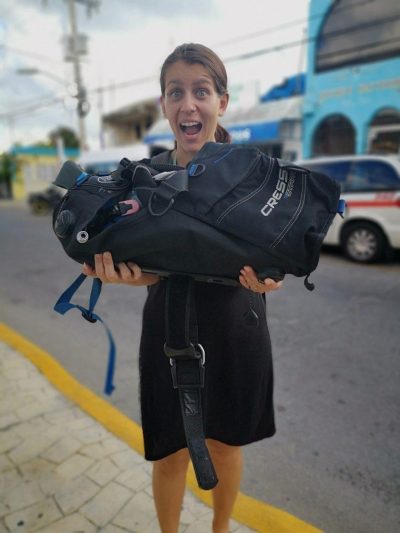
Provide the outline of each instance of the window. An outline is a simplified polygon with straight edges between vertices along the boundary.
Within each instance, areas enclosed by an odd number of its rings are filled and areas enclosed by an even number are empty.
[[[340,183],[342,190],[346,189],[345,188],[345,184],[346,180],[350,167],[350,161],[345,161],[341,162],[318,162],[310,164],[305,163],[304,166],[312,171],[318,172],[326,175],[336,180]]]
[[[312,171],[323,173],[338,181],[341,186],[342,192],[375,191],[400,190],[400,177],[394,168],[385,162],[376,160],[352,161],[321,162],[305,163],[304,166]]]
[[[384,162],[371,160],[369,161],[358,161],[353,163],[347,177],[346,186],[346,190],[353,191],[371,191],[400,190],[400,178],[393,167]]]
[[[399,0],[366,0],[362,1],[346,0],[337,0],[327,15],[317,39],[316,48],[316,71],[320,72],[351,65],[380,60],[400,55],[400,7]]]

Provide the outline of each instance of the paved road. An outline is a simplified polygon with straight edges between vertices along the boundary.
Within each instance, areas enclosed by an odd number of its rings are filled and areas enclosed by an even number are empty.
[[[278,433],[274,438],[245,447],[246,466],[242,490],[248,494],[285,510],[329,533],[391,533],[400,530],[400,465],[398,446],[400,439],[399,421],[400,336],[398,327],[400,315],[400,263],[398,258],[387,264],[362,267],[348,262],[335,253],[324,253],[317,271],[311,276],[317,287],[313,293],[306,291],[301,280],[289,276],[282,290],[268,297],[268,312],[274,352],[276,386],[275,395]],[[97,393],[101,394],[107,354],[107,339],[100,325],[91,325],[81,319],[78,312],[61,317],[51,310],[61,291],[81,272],[79,266],[66,257],[51,230],[50,217],[32,217],[25,206],[2,202],[0,206],[0,245],[1,255],[0,320],[16,329],[59,359],[63,366]],[[141,310],[145,295],[145,289],[126,290],[123,286],[107,286],[97,310],[111,327],[118,346],[117,389],[109,401],[139,423],[137,353],[141,322]],[[83,295],[79,302],[87,303]]]

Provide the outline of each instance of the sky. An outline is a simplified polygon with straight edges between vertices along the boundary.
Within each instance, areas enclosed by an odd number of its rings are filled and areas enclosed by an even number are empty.
[[[85,120],[89,149],[98,149],[100,142],[100,115],[149,98],[158,98],[160,93],[158,80],[161,64],[174,47],[184,42],[198,42],[210,47],[224,60],[228,74],[231,107],[245,107],[254,104],[258,97],[286,77],[305,70],[306,64],[305,46],[293,46],[277,51],[272,48],[285,43],[297,42],[306,36],[309,0],[247,0],[240,2],[229,0],[97,0],[99,6],[89,14],[85,6],[77,0],[76,7],[78,32],[87,36],[87,54],[81,57],[81,68],[84,85],[89,92],[90,111]],[[73,91],[74,79],[72,64],[64,60],[63,39],[71,32],[67,0],[0,0],[0,153],[9,149],[15,143],[26,145],[46,140],[49,132],[62,125],[78,131]],[[238,55],[270,48],[269,52],[247,59],[232,59]],[[41,71],[34,75],[17,74],[17,69],[33,68]],[[101,87],[107,88],[99,93],[96,89]]]

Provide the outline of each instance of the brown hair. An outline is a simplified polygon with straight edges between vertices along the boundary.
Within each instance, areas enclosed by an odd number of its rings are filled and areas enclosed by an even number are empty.
[[[165,81],[167,69],[173,64],[179,61],[183,61],[189,64],[200,64],[207,69],[214,81],[215,89],[220,97],[227,93],[227,75],[225,67],[221,59],[210,49],[203,45],[195,43],[187,43],[177,46],[174,51],[167,57],[162,66],[160,76],[161,95],[165,96]],[[231,135],[218,122],[215,134],[216,142],[227,143],[231,143]]]

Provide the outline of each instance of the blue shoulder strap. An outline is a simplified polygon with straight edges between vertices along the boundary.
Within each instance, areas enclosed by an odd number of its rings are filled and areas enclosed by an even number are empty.
[[[97,277],[93,279],[88,308],[86,308],[80,305],[71,303],[71,299],[87,277],[85,274],[80,274],[74,281],[61,295],[54,307],[55,311],[63,315],[71,309],[76,308],[80,310],[84,318],[94,324],[97,320],[102,323],[106,330],[109,342],[109,351],[108,366],[106,376],[104,392],[108,395],[111,395],[115,387],[114,386],[113,381],[115,365],[116,351],[114,340],[110,330],[101,317],[93,312],[95,306],[101,293],[102,283]]]

